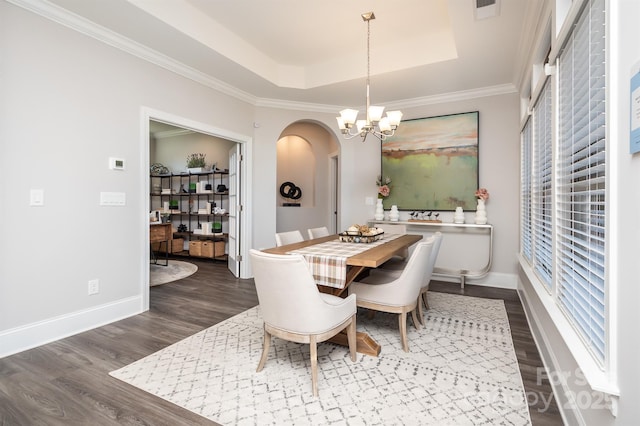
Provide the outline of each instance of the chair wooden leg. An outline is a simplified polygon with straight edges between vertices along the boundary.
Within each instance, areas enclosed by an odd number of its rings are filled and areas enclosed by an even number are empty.
[[[356,334],[356,315],[353,315],[352,319],[350,323],[347,327],[347,335],[351,359],[354,363],[356,360],[356,351],[357,347]]]
[[[270,345],[271,337],[270,333],[265,328],[264,333],[263,350],[259,364],[256,371],[259,372],[262,370],[266,362]]]
[[[418,319],[421,325],[423,326],[425,325],[422,306],[422,296],[420,295],[418,296],[417,305],[418,315]]]
[[[429,308],[428,301],[427,302],[427,297],[428,287],[422,290],[421,295],[424,302],[425,307],[428,311]]]
[[[418,308],[414,308],[411,312],[412,318],[413,323],[415,328],[418,330],[422,328],[421,322],[418,320],[416,312]]]
[[[406,312],[402,312],[399,316],[399,322],[400,332],[403,349],[405,352],[409,352],[408,346],[407,335],[407,329],[406,324],[407,320],[407,316]]]
[[[315,336],[310,336],[310,356],[311,360],[312,378],[312,384],[313,396],[318,396],[317,383],[317,375],[318,377],[317,368],[317,345]]]

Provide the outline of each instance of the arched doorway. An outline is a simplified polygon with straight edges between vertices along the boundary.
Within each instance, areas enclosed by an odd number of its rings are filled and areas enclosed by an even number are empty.
[[[297,229],[306,234],[306,229],[325,225],[332,232],[337,232],[339,225],[337,221],[339,205],[338,201],[339,175],[339,145],[334,135],[317,122],[302,121],[291,124],[283,130],[277,143],[277,184],[276,193],[278,198],[276,231],[281,232]],[[293,202],[280,194],[281,185],[290,183],[301,189],[302,196]],[[286,185],[285,193],[291,186]]]

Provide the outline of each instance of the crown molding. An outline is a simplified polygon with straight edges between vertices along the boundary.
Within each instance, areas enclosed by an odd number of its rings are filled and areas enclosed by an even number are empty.
[[[45,0],[6,0],[11,3],[118,49],[215,90],[258,107],[277,108],[289,110],[323,113],[335,113],[346,106],[316,104],[276,99],[260,98],[243,91],[184,64],[80,16],[64,9]],[[403,109],[466,100],[483,97],[515,93],[517,88],[512,84],[501,85],[417,98],[402,100],[387,104],[387,108]]]
[[[462,101],[479,98],[518,93],[516,88],[513,84],[509,83],[500,85],[484,87],[429,96],[404,100],[388,104],[387,108],[393,109],[400,108],[411,108],[423,106]]]
[[[517,88],[512,84],[499,85],[429,96],[403,100],[389,103],[385,105],[386,109],[405,109],[431,105],[462,101],[479,98],[518,93]],[[333,113],[337,114],[339,110],[348,107],[343,105],[328,105],[305,103],[272,99],[259,98],[256,102],[255,106],[322,113]],[[364,105],[359,107],[364,110]]]

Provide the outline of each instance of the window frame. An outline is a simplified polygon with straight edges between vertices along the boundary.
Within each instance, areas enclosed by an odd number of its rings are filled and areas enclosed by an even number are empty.
[[[605,293],[604,317],[606,321],[604,332],[605,340],[604,363],[597,360],[576,327],[570,320],[558,302],[557,276],[556,265],[552,269],[552,284],[550,288],[545,285],[536,271],[535,259],[528,259],[523,250],[527,231],[523,226],[526,222],[525,218],[521,218],[521,235],[519,261],[522,269],[582,371],[592,389],[612,395],[619,396],[615,364],[615,347],[610,343],[615,340],[614,320],[608,320],[611,309],[609,300],[611,292],[608,278],[609,254],[607,241],[610,236],[609,225],[610,219],[605,216],[605,281],[604,285]],[[549,65],[545,66],[545,75],[537,81],[529,103],[528,111],[535,115],[535,107],[546,83],[552,85],[552,148],[553,152],[552,163],[552,188],[554,192],[552,217],[553,229],[552,237],[553,243],[553,260],[557,254],[557,238],[558,214],[556,210],[557,202],[557,162],[556,153],[559,141],[558,73],[559,59],[565,45],[573,35],[573,29],[576,23],[582,16],[584,8],[590,8],[594,3],[602,5],[604,9],[605,37],[605,55],[608,56],[609,36],[608,31],[607,10],[608,4],[606,0],[579,0],[574,2],[561,30],[549,55]],[[610,183],[609,162],[607,157],[605,175],[605,208],[609,212],[610,196]],[[521,144],[524,144],[524,134],[527,126],[531,126],[531,117],[521,125]],[[524,189],[525,181],[521,181],[521,200],[525,204]],[[607,87],[608,63],[605,63],[605,94]],[[609,117],[609,109],[605,108],[605,127]],[[604,139],[610,144],[608,128]],[[527,209],[521,205],[521,214],[526,214]],[[536,243],[534,236],[531,244]],[[530,160],[533,159],[533,147]],[[535,134],[530,138],[535,141]],[[525,152],[524,145],[520,149]],[[606,152],[609,157],[608,146]]]

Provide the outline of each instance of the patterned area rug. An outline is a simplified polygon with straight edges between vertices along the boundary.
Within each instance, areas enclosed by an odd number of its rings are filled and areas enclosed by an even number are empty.
[[[150,264],[149,285],[154,286],[164,284],[188,277],[196,272],[198,268],[194,264],[182,261],[170,260],[169,259],[167,267],[160,264]],[[161,259],[160,262],[164,262],[164,259]]]
[[[356,362],[351,362],[346,348],[328,343],[318,345],[318,399],[312,396],[308,345],[295,344],[274,338],[265,367],[259,374],[255,371],[261,354],[263,331],[258,307],[253,308],[114,372],[112,376],[223,425],[300,425],[304,424],[369,425],[527,425],[531,423],[503,301],[430,292],[425,328],[418,330],[408,326],[409,354],[402,351],[396,316],[379,312],[370,320],[366,312],[358,313],[357,330],[367,332],[383,346],[379,358],[358,354]]]

